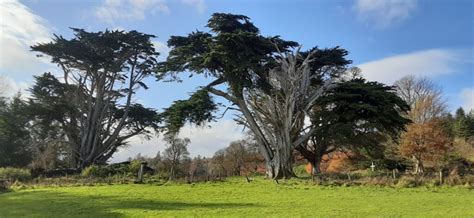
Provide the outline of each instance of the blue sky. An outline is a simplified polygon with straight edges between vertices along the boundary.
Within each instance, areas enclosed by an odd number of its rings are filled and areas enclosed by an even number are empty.
[[[136,30],[156,35],[155,44],[163,54],[163,58],[169,50],[166,46],[167,39],[172,35],[184,35],[197,29],[203,30],[211,14],[215,12],[224,12],[248,15],[264,35],[280,35],[285,39],[297,41],[307,48],[314,46],[325,47],[341,46],[349,51],[349,57],[355,66],[359,66],[367,78],[390,84],[397,79],[409,74],[429,77],[441,87],[451,111],[461,106],[468,110],[474,108],[474,0],[367,0],[271,1],[267,0],[253,1],[161,0],[106,0],[88,1],[36,0],[24,1],[2,0],[0,10],[0,74],[10,83],[10,94],[19,89],[24,90],[32,82],[32,76],[47,71],[58,72],[57,68],[29,52],[28,45],[48,40],[54,33],[71,38],[71,32],[67,27],[77,27],[92,31],[102,30],[106,28],[113,29]],[[241,131],[229,118],[213,124],[214,128],[199,129],[187,127],[181,135],[191,138],[192,142],[190,149],[192,154],[210,155],[219,148],[226,146],[231,141],[241,137]],[[205,79],[196,76],[181,84],[169,84],[155,83],[153,79],[149,79],[149,84],[153,84],[151,89],[141,93],[134,99],[149,107],[164,108],[174,100],[184,98],[198,86],[206,83]],[[114,159],[119,160],[139,152],[150,156],[164,147],[159,137],[147,142],[137,138],[132,141],[132,146],[122,151]]]

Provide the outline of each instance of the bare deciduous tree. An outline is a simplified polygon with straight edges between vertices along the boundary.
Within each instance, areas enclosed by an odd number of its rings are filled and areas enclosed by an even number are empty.
[[[394,84],[396,87],[398,95],[404,100],[411,106],[411,110],[409,113],[410,118],[415,122],[426,122],[433,118],[439,117],[446,112],[447,104],[446,106],[446,101],[442,96],[442,90],[435,84],[427,78],[422,77],[418,78],[414,76],[410,75],[397,80]]]
[[[190,139],[186,138],[182,139],[174,136],[167,136],[165,139],[168,145],[168,146],[163,153],[163,158],[168,161],[170,162],[169,180],[175,179],[174,178],[176,171],[177,166],[185,159],[189,158],[189,153],[187,149],[188,144],[190,143]]]

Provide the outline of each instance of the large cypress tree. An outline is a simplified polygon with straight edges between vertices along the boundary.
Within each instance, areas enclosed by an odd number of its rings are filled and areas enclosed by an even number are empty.
[[[82,168],[92,164],[98,164],[105,163],[117,150],[121,146],[125,145],[128,139],[137,135],[148,135],[150,129],[157,128],[158,118],[156,111],[132,102],[132,98],[139,88],[147,88],[144,79],[152,74],[157,64],[156,59],[158,55],[151,41],[154,36],[134,31],[110,31],[90,32],[80,29],[73,29],[74,36],[71,40],[56,35],[52,42],[32,46],[32,50],[51,57],[51,61],[59,66],[64,71],[61,80],[52,75],[47,73],[36,78],[36,82],[32,89],[32,98],[31,105],[36,108],[36,118],[59,122],[66,134],[76,167]]]

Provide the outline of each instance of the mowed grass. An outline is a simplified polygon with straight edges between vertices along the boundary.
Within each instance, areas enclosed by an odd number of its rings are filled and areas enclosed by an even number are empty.
[[[75,187],[50,187],[32,188],[0,194],[0,217],[17,217],[21,216],[46,217],[141,217],[172,216],[213,216],[218,217],[225,216],[246,217],[279,216],[289,217],[298,216],[374,216],[465,217],[474,217],[474,190],[465,188],[400,188],[378,187],[340,187],[318,186],[293,180],[278,184],[262,179],[257,179],[248,185],[242,178],[234,178],[226,182],[187,184],[142,184],[89,186]]]

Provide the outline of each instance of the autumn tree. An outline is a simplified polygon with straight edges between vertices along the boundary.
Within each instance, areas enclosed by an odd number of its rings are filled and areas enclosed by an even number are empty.
[[[150,135],[150,129],[157,128],[157,113],[153,110],[132,102],[132,99],[138,89],[147,87],[143,79],[152,74],[157,62],[156,59],[158,55],[151,41],[154,36],[134,31],[110,31],[90,32],[80,29],[72,29],[74,33],[73,39],[66,39],[61,36],[55,36],[52,42],[38,44],[31,47],[33,51],[51,57],[51,61],[59,66],[63,74],[60,78],[48,73],[36,77],[35,84],[31,90],[32,94],[31,106],[35,108],[37,119],[59,123],[66,134],[73,157],[74,167],[83,168],[89,165],[105,163],[117,150],[120,146],[124,146],[129,138],[138,135]]]
[[[423,123],[413,123],[407,126],[406,132],[402,134],[400,148],[400,153],[408,158],[412,158],[415,164],[414,173],[421,174],[424,172],[424,162],[431,162],[435,163],[441,161],[445,156],[449,149],[451,148],[452,142],[448,135],[437,120],[431,120]]]

